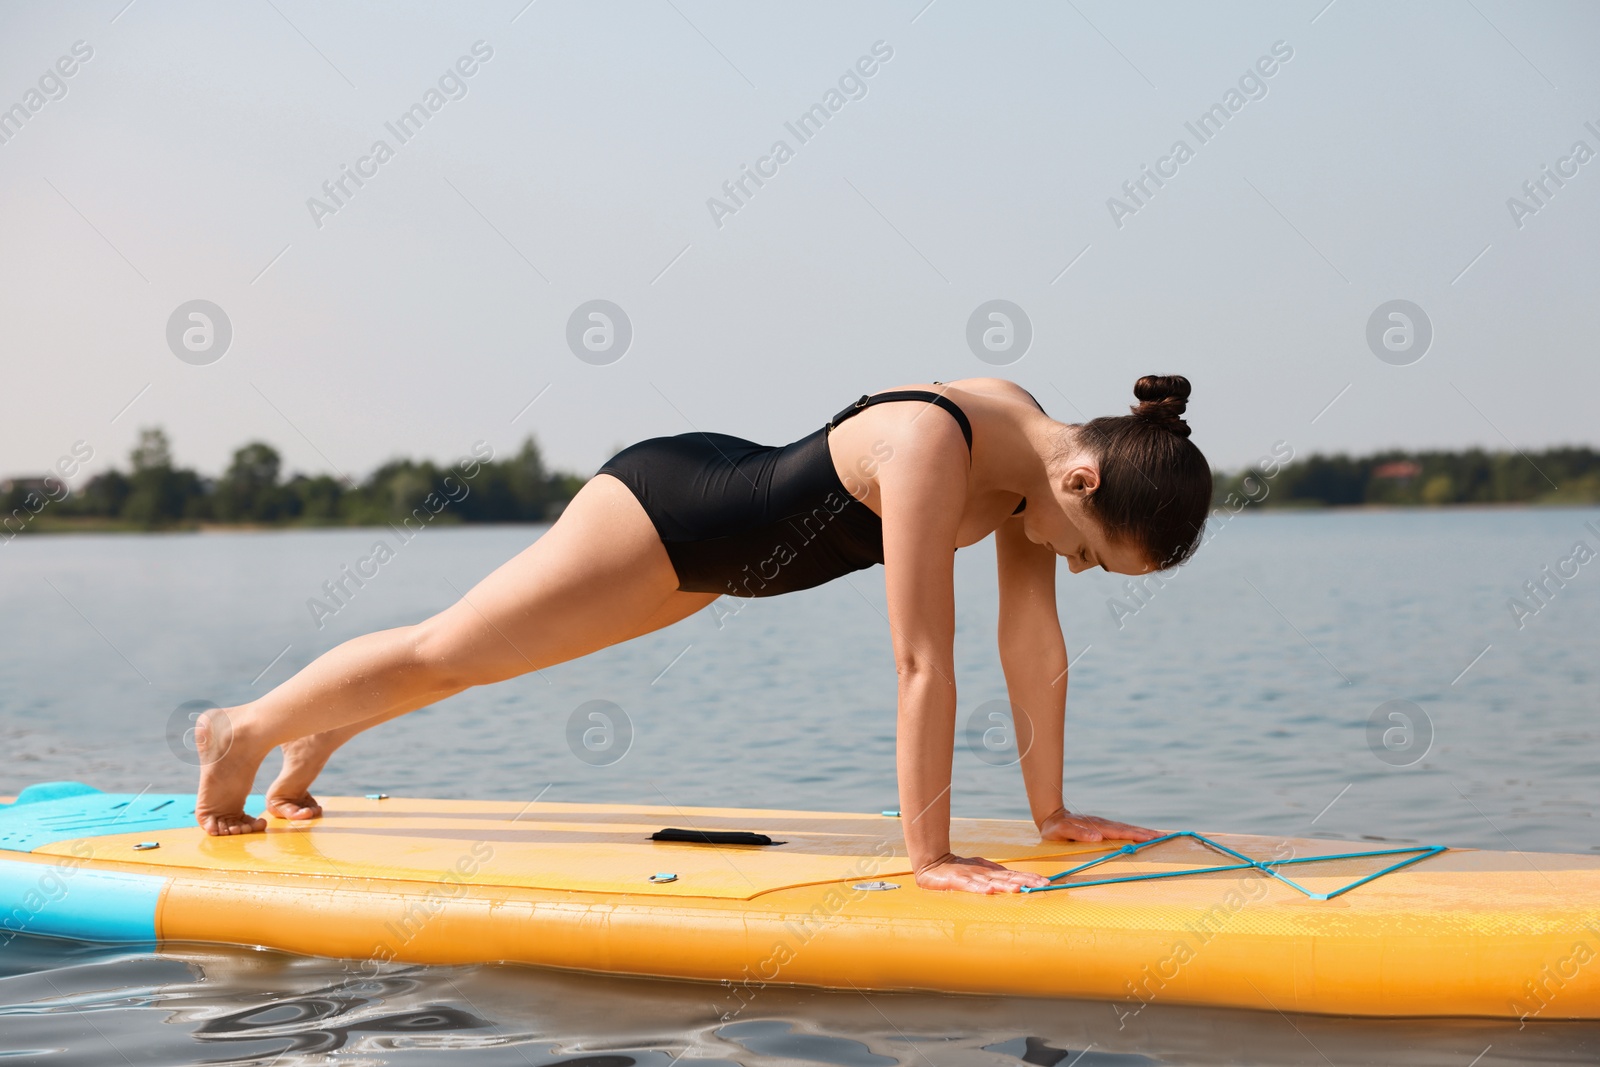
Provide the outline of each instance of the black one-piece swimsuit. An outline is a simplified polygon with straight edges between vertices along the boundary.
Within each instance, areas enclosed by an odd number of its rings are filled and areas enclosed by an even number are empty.
[[[622,450],[599,469],[626,484],[647,512],[665,547],[683,591],[762,597],[810,588],[884,561],[881,518],[848,492],[835,471],[827,444],[828,433],[838,424],[873,404],[913,400],[936,404],[957,420],[971,450],[973,430],[963,410],[947,396],[924,390],[900,390],[863,397],[813,433],[785,446],[766,446],[726,434],[696,433],[649,439]]]

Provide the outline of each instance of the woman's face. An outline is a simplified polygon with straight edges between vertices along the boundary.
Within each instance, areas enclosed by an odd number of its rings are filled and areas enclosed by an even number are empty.
[[[1108,572],[1135,575],[1148,573],[1155,569],[1140,549],[1109,538],[1087,501],[1099,484],[1099,471],[1090,460],[1073,460],[1052,478],[1053,506],[1035,508],[1032,504],[1023,512],[1025,533],[1029,540],[1046,546],[1064,559],[1073,574],[1099,566]]]

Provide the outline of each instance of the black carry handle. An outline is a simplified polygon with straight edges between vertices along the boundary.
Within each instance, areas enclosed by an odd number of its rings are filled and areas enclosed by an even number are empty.
[[[786,843],[773,841],[768,835],[744,831],[706,831],[675,828],[665,828],[654,833],[650,840],[673,842],[713,844],[766,846]]]

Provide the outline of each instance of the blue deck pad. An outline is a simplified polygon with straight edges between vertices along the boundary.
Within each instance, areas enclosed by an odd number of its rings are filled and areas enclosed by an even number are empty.
[[[179,829],[195,825],[195,794],[105,794],[78,783],[49,783],[25,789],[13,804],[0,806],[0,851],[31,852],[44,846],[68,840],[118,834]],[[257,794],[247,798],[246,810],[262,811],[265,798]]]

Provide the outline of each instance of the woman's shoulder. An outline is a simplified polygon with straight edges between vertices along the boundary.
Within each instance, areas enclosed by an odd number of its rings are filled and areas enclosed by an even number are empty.
[[[1006,400],[1021,400],[1033,406],[1042,407],[1030,391],[1017,383],[1008,379],[993,377],[979,377],[948,381],[940,384],[958,389],[966,393]]]

